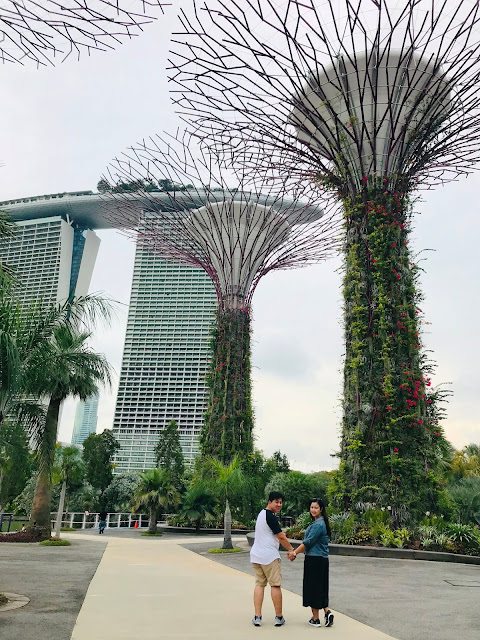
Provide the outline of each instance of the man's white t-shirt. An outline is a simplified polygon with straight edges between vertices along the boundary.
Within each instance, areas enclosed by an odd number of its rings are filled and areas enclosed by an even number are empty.
[[[279,549],[280,542],[275,534],[281,533],[281,528],[278,520],[272,511],[268,509],[263,509],[257,516],[255,531],[255,540],[250,553],[250,562],[267,565],[275,560],[280,558]]]

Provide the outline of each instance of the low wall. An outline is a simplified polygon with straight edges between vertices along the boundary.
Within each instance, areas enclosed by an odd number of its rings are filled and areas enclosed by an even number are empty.
[[[469,564],[480,565],[480,557],[476,556],[470,556],[445,552],[423,551],[418,550],[368,546],[335,544],[329,544],[329,551],[330,555],[338,555],[364,557],[370,557],[396,559],[404,559],[430,561],[462,563]],[[249,546],[253,545],[255,536],[254,532],[250,532],[246,535]],[[294,548],[300,547],[301,541],[297,540],[289,539],[289,541]],[[283,547],[280,549],[286,551]]]
[[[161,532],[176,533],[200,534],[203,535],[205,534],[210,535],[224,535],[224,529],[201,528],[198,530],[192,527],[179,527],[167,525],[158,525],[157,530]],[[246,534],[253,532],[248,530],[242,529],[232,529],[231,531],[232,535],[242,535]]]

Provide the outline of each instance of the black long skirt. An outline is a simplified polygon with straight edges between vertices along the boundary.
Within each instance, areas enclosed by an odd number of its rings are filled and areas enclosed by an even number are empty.
[[[329,559],[323,557],[306,555],[304,564],[303,587],[303,606],[318,609],[328,607],[329,603]]]

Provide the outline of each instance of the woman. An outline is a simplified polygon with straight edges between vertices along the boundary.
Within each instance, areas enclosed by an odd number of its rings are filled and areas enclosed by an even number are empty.
[[[333,626],[334,616],[328,606],[329,582],[329,572],[328,545],[330,534],[330,528],[323,501],[319,499],[313,499],[310,505],[310,512],[313,522],[307,527],[302,544],[295,550],[288,553],[289,559],[293,561],[299,553],[305,552],[305,557],[303,583],[303,607],[311,607],[312,615],[309,624],[316,627],[320,627],[319,610],[324,609],[325,627]]]

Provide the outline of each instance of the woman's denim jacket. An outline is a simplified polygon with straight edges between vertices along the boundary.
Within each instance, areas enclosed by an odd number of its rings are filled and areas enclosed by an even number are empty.
[[[329,537],[327,533],[325,522],[323,517],[321,516],[307,527],[303,543],[306,546],[305,555],[312,556],[319,556],[328,558],[329,552],[328,547]]]

